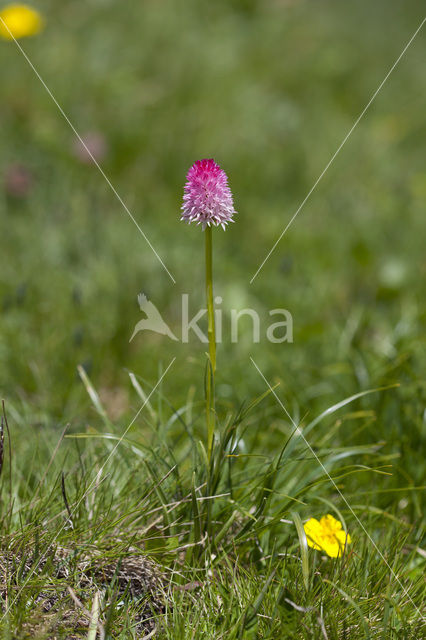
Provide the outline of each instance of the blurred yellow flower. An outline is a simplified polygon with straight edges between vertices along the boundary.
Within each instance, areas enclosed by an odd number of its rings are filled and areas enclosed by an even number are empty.
[[[331,557],[340,557],[344,550],[345,546],[351,543],[350,535],[343,531],[342,524],[331,515],[327,514],[326,516],[321,517],[320,521],[314,518],[310,518],[304,525],[304,529],[309,547],[319,550],[324,551]]]
[[[0,37],[7,40],[11,40],[34,35],[40,32],[43,27],[44,22],[41,16],[35,9],[23,4],[9,4],[0,11]]]

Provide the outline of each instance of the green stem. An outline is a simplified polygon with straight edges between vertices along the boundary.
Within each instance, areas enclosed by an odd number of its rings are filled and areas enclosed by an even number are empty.
[[[213,445],[215,424],[214,403],[214,378],[216,367],[216,348],[215,325],[213,295],[212,253],[212,227],[207,227],[205,231],[206,276],[206,292],[208,319],[209,360],[210,361],[207,373],[206,396],[207,445],[208,460],[210,464]]]

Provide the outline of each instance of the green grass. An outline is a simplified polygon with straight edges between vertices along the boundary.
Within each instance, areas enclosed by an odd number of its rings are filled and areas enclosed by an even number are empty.
[[[161,427],[157,410],[152,406],[152,417],[144,420],[146,429],[153,429],[151,438],[139,429],[132,432],[110,457],[116,441],[106,438],[105,429],[91,429],[64,440],[43,479],[45,461],[56,442],[27,442],[20,452],[13,476],[18,478],[13,487],[14,505],[3,515],[3,528],[11,533],[5,536],[3,552],[10,546],[18,557],[24,548],[30,559],[29,569],[15,574],[8,586],[10,613],[3,623],[15,630],[41,616],[35,604],[48,583],[51,592],[62,594],[66,584],[77,590],[78,576],[70,572],[66,579],[56,580],[48,563],[39,576],[38,566],[52,544],[74,550],[77,557],[96,548],[114,565],[133,548],[152,557],[167,570],[167,608],[155,619],[159,637],[261,637],[322,637],[324,627],[329,638],[360,637],[420,638],[422,621],[415,607],[421,607],[424,592],[420,526],[401,514],[399,491],[391,511],[380,508],[380,491],[367,491],[373,481],[377,487],[382,473],[389,473],[391,456],[384,454],[380,445],[327,447],[328,432],[311,438],[312,446],[339,487],[343,487],[353,509],[349,511],[330,488],[329,480],[298,438],[283,439],[283,449],[278,455],[257,453],[266,450],[275,431],[260,433],[256,426],[265,412],[235,416],[226,429],[218,457],[226,462],[215,467],[214,500],[204,500],[205,468],[196,451],[197,422],[183,420]],[[343,558],[333,560],[301,547],[294,520],[299,513],[302,518],[331,511],[344,521],[354,541]],[[113,589],[102,583],[101,620],[107,620],[112,637],[129,637],[135,603],[114,609]],[[226,459],[226,451],[235,449],[226,439],[244,435],[248,454]],[[357,516],[383,554],[382,559],[353,515]],[[79,592],[89,610],[92,593],[81,586]],[[259,403],[270,407],[266,414],[276,412],[269,395]],[[339,411],[339,417],[355,420],[352,413]],[[65,491],[61,491],[61,475],[65,468]],[[70,609],[69,599],[62,600],[63,611]],[[64,493],[71,515],[71,522],[64,504]],[[184,405],[181,415],[193,408]],[[259,434],[249,435],[254,425]]]
[[[130,551],[151,557],[168,577],[160,608],[151,610],[157,638],[365,638],[418,639],[424,634],[424,608],[425,278],[424,74],[425,32],[419,34],[253,284],[249,281],[423,18],[422,2],[283,2],[272,0],[120,2],[37,2],[47,19],[46,32],[21,44],[79,133],[101,131],[109,149],[101,165],[177,281],[173,284],[97,170],[80,163],[73,152],[73,134],[15,45],[1,41],[1,176],[15,163],[24,164],[34,177],[27,197],[17,199],[1,188],[0,380],[11,436],[5,434],[0,509],[2,532],[0,579],[3,601],[2,638],[87,638],[94,595],[100,591],[100,622],[108,637],[141,637],[137,625],[152,605],[118,589],[116,576],[82,584],[78,561],[95,551],[117,568]],[[211,470],[207,469],[200,441],[205,443],[204,400],[205,346],[193,339],[186,345],[147,332],[128,343],[139,318],[136,295],[143,290],[180,335],[180,293],[190,293],[191,311],[204,305],[202,232],[178,222],[184,175],[194,159],[213,156],[227,170],[239,215],[227,233],[214,233],[215,293],[222,296],[225,323],[232,308],[254,307],[265,321],[271,308],[286,307],[294,318],[294,344],[251,343],[249,324],[241,323],[241,339],[218,346],[217,403],[220,440]],[[329,512],[344,520],[353,541],[343,558],[333,560],[305,546],[295,523]],[[66,577],[57,574],[51,544],[73,551]],[[374,390],[325,415],[313,428],[308,426],[328,408],[366,390]],[[250,358],[258,365],[290,416],[271,393]],[[305,433],[312,450],[294,432],[294,422]],[[54,602],[51,612],[42,609],[47,591]],[[70,614],[83,618],[71,632]],[[157,382],[174,357],[173,363],[158,388]],[[148,393],[151,399],[132,423]],[[330,482],[313,451],[336,483]]]

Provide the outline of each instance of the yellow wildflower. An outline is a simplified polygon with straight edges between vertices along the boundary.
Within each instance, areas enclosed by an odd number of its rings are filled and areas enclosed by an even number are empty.
[[[40,32],[43,27],[44,22],[41,16],[36,10],[25,4],[11,4],[0,10],[0,37],[7,40],[11,40],[34,35]]]
[[[320,521],[314,518],[310,518],[304,525],[304,529],[308,544],[312,548],[326,552],[331,557],[340,557],[344,551],[345,545],[349,545],[351,541],[350,535],[343,531],[342,524],[331,515],[327,514],[326,516],[321,517]]]

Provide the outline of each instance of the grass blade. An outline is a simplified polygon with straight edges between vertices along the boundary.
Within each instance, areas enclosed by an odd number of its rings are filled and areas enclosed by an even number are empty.
[[[96,591],[93,601],[91,613],[91,618],[89,626],[89,632],[88,630],[87,640],[96,640],[100,610],[99,601],[99,591]]]
[[[291,512],[291,515],[295,524],[299,538],[301,555],[302,565],[302,571],[305,589],[309,592],[309,564],[308,547],[307,540],[303,525],[299,514],[295,512]]]

